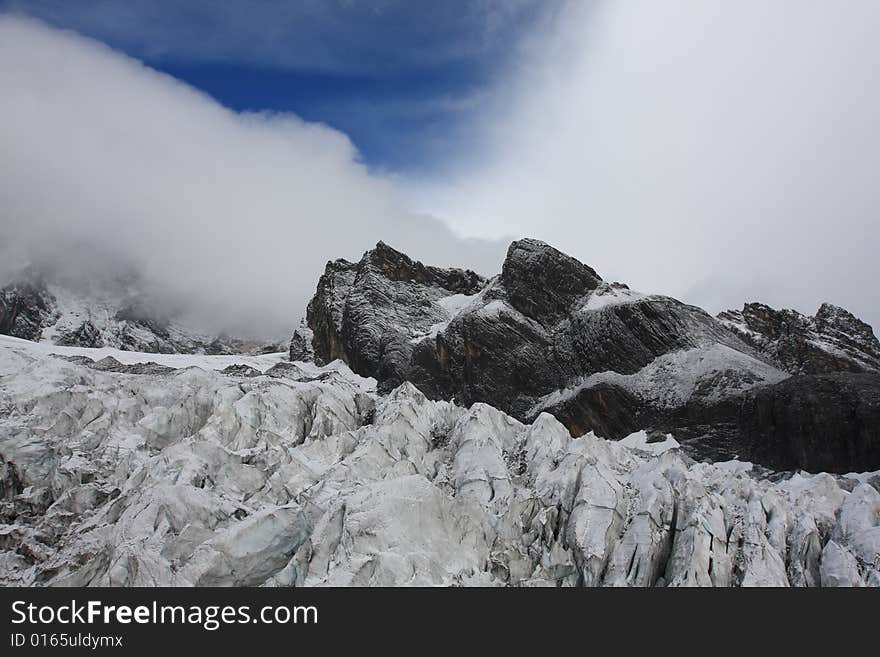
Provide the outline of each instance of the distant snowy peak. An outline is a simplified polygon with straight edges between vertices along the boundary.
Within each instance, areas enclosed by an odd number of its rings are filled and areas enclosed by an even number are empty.
[[[261,349],[260,345],[238,339],[208,334],[155,308],[130,282],[121,282],[117,285],[97,285],[84,289],[49,282],[37,275],[28,273],[0,290],[0,334],[56,345],[100,348],[104,347],[132,351],[154,353],[198,353],[221,354]],[[266,347],[272,352],[280,349]]]
[[[840,371],[859,372],[880,371],[880,344],[871,327],[844,309],[828,303],[822,304],[814,316],[807,316],[790,309],[777,310],[762,303],[747,303],[741,311],[730,310],[720,313],[717,318],[746,342],[778,364],[783,369],[793,374],[821,374]]]

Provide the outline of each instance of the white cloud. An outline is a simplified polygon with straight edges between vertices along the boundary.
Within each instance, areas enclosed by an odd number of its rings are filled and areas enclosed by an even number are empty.
[[[415,182],[376,176],[359,163],[354,149],[343,133],[287,115],[238,115],[177,81],[90,40],[11,17],[0,17],[0,178],[0,270],[28,251],[80,269],[92,264],[94,247],[112,251],[121,262],[133,262],[160,290],[221,319],[274,329],[288,328],[301,313],[327,258],[354,258],[381,238],[431,263],[467,265],[488,274],[498,270],[503,244],[460,241],[435,219],[412,216],[398,196],[402,187],[422,211],[443,217],[459,234],[490,238],[513,234],[540,237],[594,265],[605,278],[624,280],[644,291],[669,293],[716,311],[752,299],[811,312],[825,299],[844,306],[880,326],[880,297],[873,290],[878,273],[880,187],[875,180],[880,158],[878,48],[872,29],[880,17],[880,5],[870,2],[682,0],[678,2],[571,2],[550,30],[532,35],[519,64],[481,104],[489,108],[475,132],[479,137],[450,164],[445,178]]]
[[[618,278],[646,290],[670,293],[715,311],[752,299],[813,312],[823,299],[846,306],[876,326],[880,324],[880,297],[874,289],[878,276],[880,185],[876,182],[880,154],[880,73],[876,25],[880,24],[880,3],[864,0],[844,2],[787,0],[582,2],[574,0],[550,32],[534,36],[531,53],[512,77],[500,84],[494,109],[483,118],[482,138],[473,152],[453,163],[446,180],[418,184],[412,192],[420,205],[445,218],[462,234],[488,236],[513,233],[544,238],[595,266],[607,278]]]
[[[291,115],[241,115],[227,110],[208,97],[94,41],[17,18],[0,16],[0,220],[4,239],[0,247],[0,262],[8,269],[25,258],[38,257],[69,269],[93,269],[96,250],[110,252],[119,262],[135,266],[159,293],[175,298],[212,321],[260,331],[288,330],[301,314],[326,260],[341,257],[354,259],[380,239],[432,262],[495,268],[500,245],[459,241],[438,221],[405,211],[391,182],[373,175],[357,161],[357,154],[346,136],[325,126],[306,123]]]

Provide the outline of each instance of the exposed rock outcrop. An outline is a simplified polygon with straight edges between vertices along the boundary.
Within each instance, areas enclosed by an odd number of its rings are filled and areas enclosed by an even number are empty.
[[[871,327],[843,309],[828,303],[822,304],[814,316],[805,316],[793,310],[776,310],[764,304],[748,303],[739,311],[724,311],[717,318],[744,340],[791,374],[823,374],[835,372],[880,372],[880,344]]]
[[[769,460],[783,467],[821,468],[836,471],[852,470],[853,460],[842,458],[843,445],[868,459],[861,467],[880,467],[880,455],[863,443],[869,439],[853,418],[840,416],[834,452],[842,459],[833,463],[813,451],[821,448],[823,421],[785,427],[747,425],[744,419],[757,398],[749,392],[762,388],[760,400],[789,398],[791,390],[809,390],[811,380],[796,381],[774,393],[771,388],[796,372],[808,371],[817,357],[806,358],[786,340],[776,341],[774,350],[733,326],[728,316],[721,322],[700,309],[665,296],[640,294],[619,283],[607,283],[591,268],[535,239],[511,243],[501,274],[487,281],[469,271],[429,268],[381,243],[358,263],[329,262],[307,313],[317,363],[340,358],[362,375],[376,377],[383,392],[409,380],[432,399],[453,399],[461,404],[488,403],[525,422],[546,411],[560,419],[575,437],[591,431],[606,438],[621,438],[642,428],[677,432],[696,456],[717,460],[737,456]],[[817,335],[847,349],[847,358],[825,361],[825,371],[852,370],[856,361],[870,364],[875,339],[869,327],[842,310],[826,305],[810,323]],[[844,387],[818,386],[816,394],[842,409],[851,386],[869,390],[876,384],[872,378]],[[801,393],[790,401],[806,405],[823,401]],[[803,432],[803,449],[789,449],[788,443],[802,439],[794,431]],[[860,397],[874,413],[875,396]],[[756,435],[773,444],[755,448]],[[799,369],[787,365],[796,361],[806,364]],[[775,421],[765,413],[762,421]]]
[[[759,462],[778,469],[800,467],[812,471],[848,472],[862,469],[868,464],[880,464],[880,373],[861,374],[845,373],[797,376],[773,386],[758,388],[745,395],[739,410],[738,425],[742,458]]]
[[[41,282],[24,282],[10,285],[0,290],[0,334],[9,335],[29,340],[39,340],[43,327],[58,319],[58,313],[54,311],[55,301]]]
[[[307,322],[314,334],[313,343],[316,362],[323,364],[338,358],[348,363],[356,372],[369,372],[379,380],[383,390],[389,390],[408,378],[416,342],[412,337],[439,330],[440,325],[450,317],[458,300],[478,292],[486,280],[472,271],[425,266],[379,241],[375,249],[368,251],[358,263],[337,260],[329,263],[318,284],[318,291],[307,307]]]
[[[289,345],[289,357],[291,361],[313,362],[315,358],[314,350],[312,344],[314,338],[314,334],[303,319],[300,326],[294,332]]]

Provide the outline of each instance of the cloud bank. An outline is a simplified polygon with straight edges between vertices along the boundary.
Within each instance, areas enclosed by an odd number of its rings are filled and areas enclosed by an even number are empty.
[[[300,317],[326,261],[339,257],[354,259],[381,239],[426,260],[494,271],[503,253],[503,244],[458,239],[438,220],[413,214],[403,206],[392,183],[367,171],[346,136],[325,126],[307,123],[291,115],[238,114],[227,110],[208,97],[95,41],[24,19],[0,15],[0,200],[1,235],[0,276],[26,262],[49,263],[70,273],[95,274],[95,260],[109,259],[133,268],[147,280],[153,294],[180,303],[215,327],[275,334],[289,330]]]
[[[515,74],[499,85],[492,111],[486,113],[475,150],[453,162],[442,180],[420,181],[411,192],[419,204],[448,219],[460,234],[489,237],[504,234],[532,235],[552,242],[596,267],[603,276],[626,281],[640,289],[672,294],[715,311],[753,299],[813,313],[822,300],[845,306],[877,327],[880,323],[880,295],[876,291],[880,238],[878,166],[880,162],[880,68],[875,26],[880,24],[880,4],[869,0],[835,3],[818,0],[571,2],[551,31],[534,35],[530,51]]]

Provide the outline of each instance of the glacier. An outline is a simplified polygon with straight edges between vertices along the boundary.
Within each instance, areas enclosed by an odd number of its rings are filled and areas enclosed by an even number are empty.
[[[482,402],[466,407],[429,399],[408,382],[380,395],[374,379],[358,376],[338,359],[324,366],[286,360],[286,354],[207,356],[61,347],[0,336],[0,585],[37,586],[880,586],[880,472],[839,474],[774,471],[742,461],[698,462],[683,452],[673,437],[638,433],[616,442],[588,433],[577,438],[546,412],[527,425]]]

